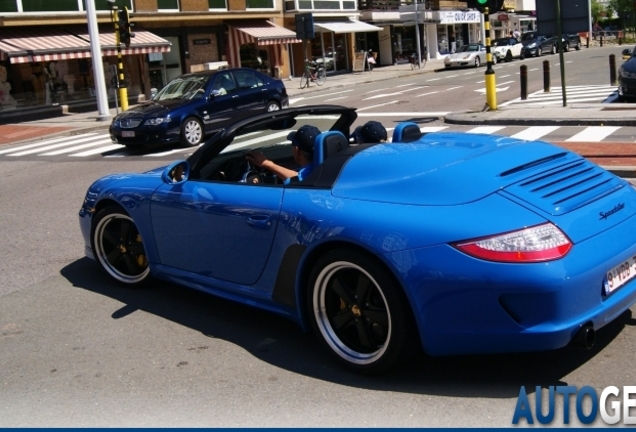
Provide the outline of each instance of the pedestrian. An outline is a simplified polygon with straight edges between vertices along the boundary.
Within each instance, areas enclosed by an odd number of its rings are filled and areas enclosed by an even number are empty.
[[[455,53],[456,51],[457,46],[456,45],[456,40],[454,32],[451,31],[449,39],[450,43],[451,53]]]

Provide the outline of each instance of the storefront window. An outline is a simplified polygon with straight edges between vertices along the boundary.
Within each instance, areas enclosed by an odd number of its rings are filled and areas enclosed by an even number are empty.
[[[249,9],[263,9],[268,8],[270,9],[274,7],[274,1],[272,0],[247,0],[246,4],[246,8]]]
[[[346,48],[346,34],[337,34],[325,32],[326,33],[317,33],[311,44],[312,54],[312,59],[319,63],[324,63],[327,72],[334,71],[345,71],[349,70],[349,60]]]
[[[17,12],[18,10],[16,0],[0,0],[0,12]]]
[[[393,47],[394,63],[400,64],[409,62],[409,59],[412,54],[416,52],[416,41],[415,26],[401,27],[394,27],[393,38]]]
[[[157,0],[157,5],[159,10],[179,10],[179,4],[178,0]]]
[[[260,47],[253,43],[245,44],[240,46],[240,63],[242,67],[251,68],[268,75],[272,75],[270,58],[268,49],[265,47]]]
[[[225,0],[208,0],[208,3],[209,9],[225,9],[227,8]]]
[[[57,0],[53,1],[49,0],[22,0],[22,6],[24,12],[46,12],[69,11],[79,11],[79,6],[77,0]]]

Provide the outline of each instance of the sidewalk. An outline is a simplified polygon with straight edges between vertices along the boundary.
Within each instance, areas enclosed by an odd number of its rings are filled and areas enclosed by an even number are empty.
[[[495,111],[467,112],[453,113],[445,117],[445,122],[452,124],[542,126],[636,126],[636,104],[572,104],[566,107],[549,105],[527,106],[504,106]],[[0,125],[0,144],[40,138],[48,138],[58,135],[71,135],[93,131],[104,131],[109,127],[110,121],[98,121],[96,112],[78,114],[70,113],[60,117],[16,124]],[[372,71],[334,75],[329,75],[324,85],[319,87],[312,82],[309,88],[299,89],[300,78],[284,79],[288,94],[292,99],[365,83],[388,81],[395,79],[433,73],[437,70],[444,68],[443,60],[429,60],[422,69],[412,69],[410,64],[405,64],[377,67]],[[615,144],[562,142],[558,144],[578,153],[603,166],[617,172],[624,177],[636,178],[636,142]],[[111,115],[115,117],[115,109],[111,109]]]

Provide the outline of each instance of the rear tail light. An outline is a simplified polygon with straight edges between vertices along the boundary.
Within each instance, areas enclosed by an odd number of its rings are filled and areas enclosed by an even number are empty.
[[[466,241],[453,244],[454,247],[465,253],[474,257],[489,261],[522,263],[531,262],[541,262],[559,259],[565,256],[572,247],[572,243],[562,231],[551,223],[544,224],[494,236]]]

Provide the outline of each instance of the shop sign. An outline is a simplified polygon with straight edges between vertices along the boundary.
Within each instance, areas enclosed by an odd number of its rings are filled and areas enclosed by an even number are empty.
[[[474,11],[440,11],[440,23],[443,24],[466,23],[480,23],[480,12]]]
[[[500,21],[508,21],[509,19],[508,15],[504,13],[500,14],[499,14],[497,18],[499,22]]]
[[[211,39],[207,38],[203,38],[205,39],[193,39],[193,45],[207,45],[211,44]]]

